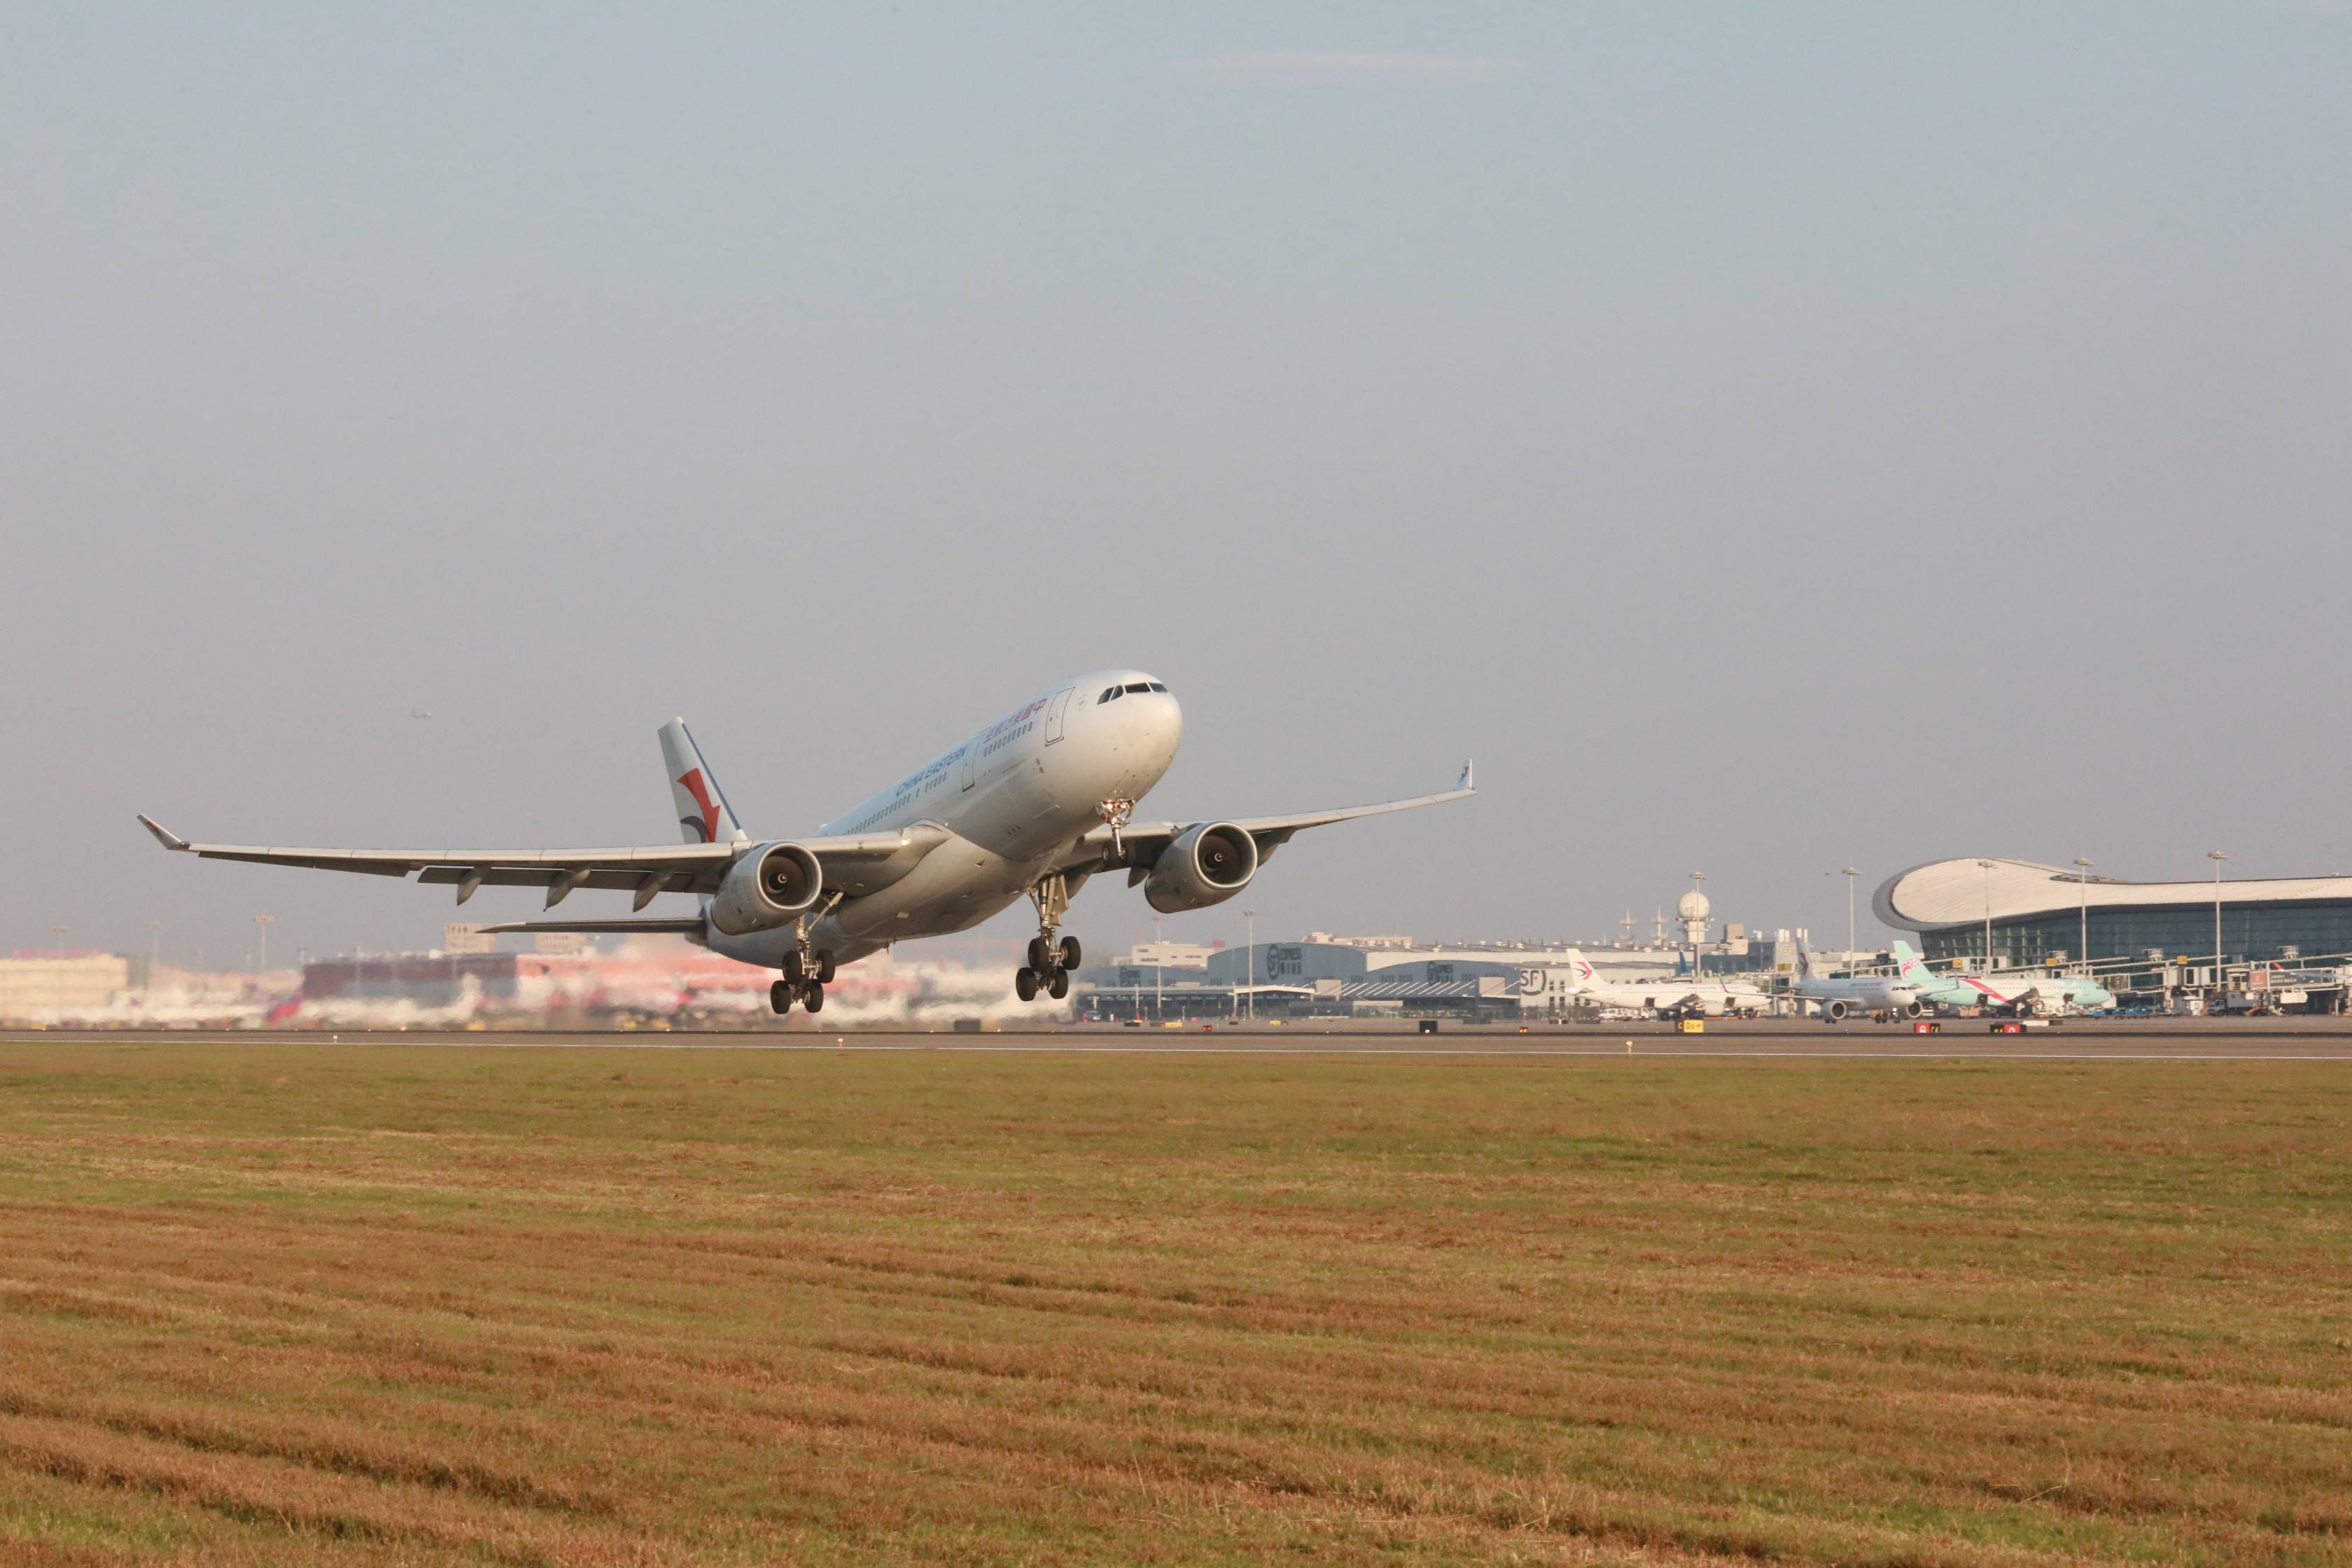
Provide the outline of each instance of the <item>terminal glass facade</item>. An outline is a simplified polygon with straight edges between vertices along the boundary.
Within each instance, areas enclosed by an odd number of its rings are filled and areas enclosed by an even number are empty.
[[[2153,948],[2169,957],[2210,958],[2214,951],[2214,907],[2211,903],[2102,908],[2094,901],[2087,913],[2088,952],[2083,952],[2081,916],[2076,909],[1992,921],[1991,939],[1996,963],[2031,966],[2062,952],[2071,960],[2138,959]],[[2290,945],[2305,959],[2352,954],[2352,899],[2299,901],[2221,901],[2221,951],[2225,961],[2276,959]],[[1919,946],[1929,960],[1983,958],[1986,929],[1979,922],[1921,932]]]

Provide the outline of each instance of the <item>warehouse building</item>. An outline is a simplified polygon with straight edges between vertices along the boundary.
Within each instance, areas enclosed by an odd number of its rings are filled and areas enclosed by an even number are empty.
[[[1873,896],[1873,910],[1887,927],[1914,932],[1927,959],[1982,963],[1989,948],[1995,967],[2143,957],[2210,958],[2218,947],[2226,962],[2313,959],[2352,952],[2352,877],[2136,883],[2022,860],[1956,858],[1913,867],[1886,880]]]
[[[96,952],[22,952],[0,961],[0,1018],[17,1019],[47,1013],[102,1008],[131,984],[131,963],[122,956]]]

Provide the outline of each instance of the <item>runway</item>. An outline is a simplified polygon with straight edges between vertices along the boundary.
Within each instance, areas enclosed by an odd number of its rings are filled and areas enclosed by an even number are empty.
[[[1026,1054],[1336,1057],[1410,1058],[1495,1058],[1893,1060],[2146,1061],[2352,1061],[2352,1021],[2318,1017],[2255,1020],[2080,1020],[2018,1034],[1991,1033],[1983,1021],[1950,1020],[1940,1033],[1923,1035],[1887,1026],[1827,1026],[1805,1020],[1710,1022],[1704,1034],[1685,1035],[1658,1024],[1517,1027],[1445,1027],[1430,1036],[1393,1024],[1165,1029],[1095,1026],[973,1032],[898,1028],[812,1029],[803,1019],[780,1028],[707,1031],[179,1030],[0,1030],[0,1044],[71,1042],[270,1047],[278,1045],[566,1049],[838,1050]]]

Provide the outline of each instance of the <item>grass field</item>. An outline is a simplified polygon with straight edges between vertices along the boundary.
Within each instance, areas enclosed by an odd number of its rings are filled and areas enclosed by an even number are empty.
[[[0,1563],[1679,1562],[2352,1563],[2352,1067],[2302,1065],[1331,1059],[178,1046],[69,1041],[0,1047]]]

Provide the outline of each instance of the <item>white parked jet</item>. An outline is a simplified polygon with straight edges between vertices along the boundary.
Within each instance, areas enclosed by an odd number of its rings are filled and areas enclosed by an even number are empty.
[[[1899,1017],[1918,1018],[1925,1011],[1918,987],[1901,978],[1864,976],[1844,977],[1816,976],[1808,945],[1801,939],[1798,943],[1798,977],[1792,991],[1800,998],[1818,1002],[1822,1018],[1831,1023],[1842,1022],[1853,1011],[1890,1013]]]
[[[837,967],[899,942],[969,930],[1026,895],[1037,908],[1038,931],[1015,978],[1021,998],[1066,996],[1081,946],[1058,930],[1071,897],[1097,871],[1123,870],[1153,908],[1167,913],[1206,907],[1239,894],[1275,850],[1303,828],[1464,798],[1475,793],[1467,763],[1452,792],[1303,815],[1185,823],[1134,824],[1133,808],[1171,765],[1182,734],[1181,710],[1164,684],[1140,670],[1099,670],[1047,690],[804,838],[753,841],[739,822],[681,720],[660,728],[662,752],[685,843],[681,846],[546,850],[289,848],[189,843],[142,815],[140,820],[167,848],[209,858],[378,874],[455,886],[461,904],[484,884],[543,886],[551,908],[581,887],[633,890],[638,911],[663,891],[698,894],[702,911],[692,918],[520,921],[487,931],[676,931],[729,956],[783,972],[770,995],[779,1014],[796,1001],[814,1013]]]
[[[1567,956],[1574,975],[1565,994],[1597,1006],[1651,1012],[1662,1016],[1755,1015],[1769,1007],[1770,996],[1751,984],[1668,973],[1633,978],[1603,978],[1580,951],[1570,950]],[[1543,970],[1528,970],[1523,974],[1523,991],[1527,981],[1544,975]]]

